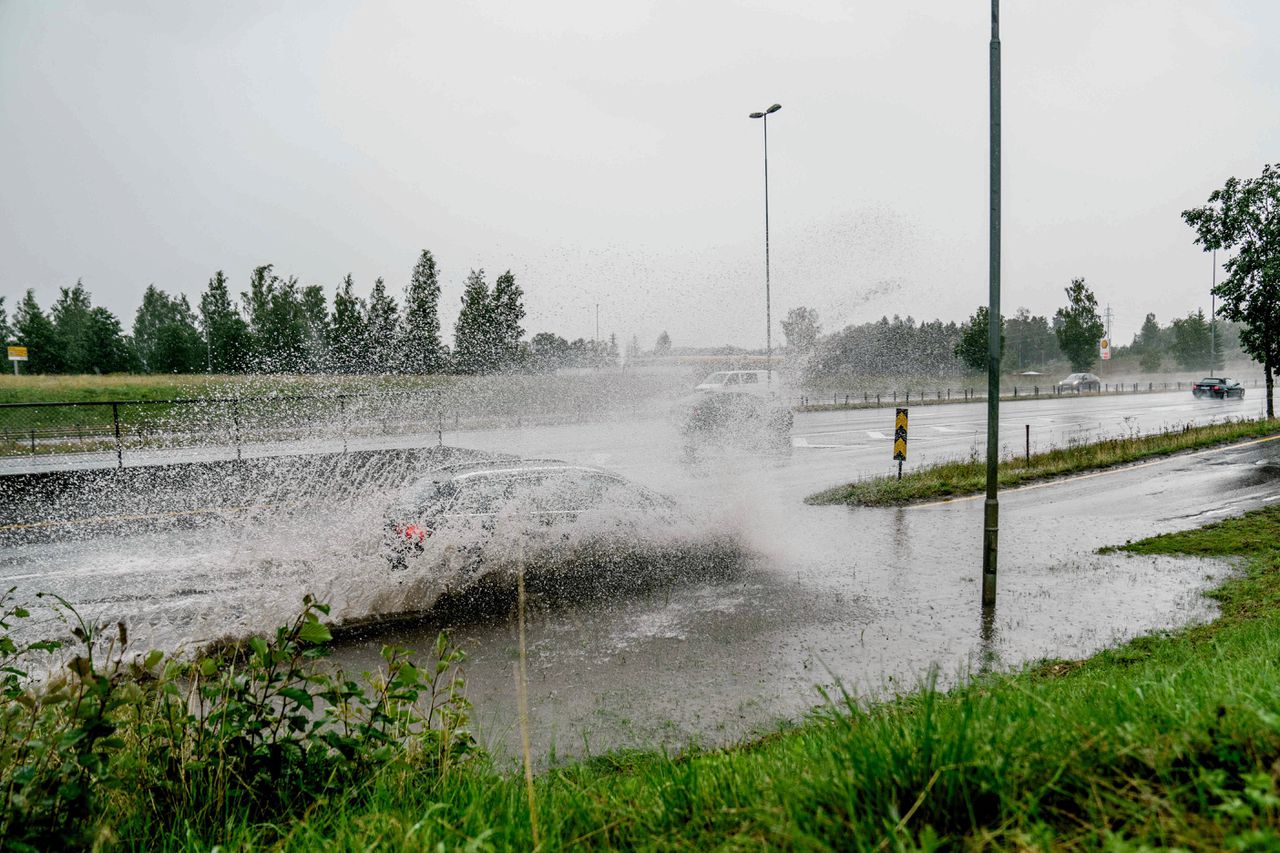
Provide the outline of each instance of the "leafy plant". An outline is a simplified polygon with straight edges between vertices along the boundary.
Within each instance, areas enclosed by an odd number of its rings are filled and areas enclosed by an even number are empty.
[[[478,752],[467,729],[470,707],[462,693],[461,652],[441,633],[428,664],[417,663],[409,650],[388,645],[381,651],[385,669],[357,680],[323,666],[332,634],[320,619],[330,611],[326,605],[306,596],[300,615],[269,638],[256,637],[216,655],[186,660],[152,651],[140,659],[127,659],[127,633],[122,622],[107,640],[101,628],[87,624],[65,600],[57,599],[56,610],[71,617],[74,646],[46,640],[22,645],[14,630],[31,612],[14,602],[12,589],[0,601],[0,797],[0,847],[18,849],[83,846],[109,833],[113,811],[152,814],[159,826],[185,825],[200,833],[218,829],[232,820],[270,820],[329,796],[352,796],[380,769],[397,763],[414,772],[435,777]],[[43,681],[30,676],[27,661],[40,654],[63,654],[66,670]]]

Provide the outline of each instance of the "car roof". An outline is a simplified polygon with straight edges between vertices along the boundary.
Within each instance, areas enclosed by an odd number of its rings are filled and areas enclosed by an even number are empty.
[[[500,475],[563,473],[596,474],[618,479],[617,475],[593,466],[574,464],[555,459],[536,459],[488,460],[444,466],[433,470],[429,475],[432,480],[438,483],[449,482],[461,482]]]

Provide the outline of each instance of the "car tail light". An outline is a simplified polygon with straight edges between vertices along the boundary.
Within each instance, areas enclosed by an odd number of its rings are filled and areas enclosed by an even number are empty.
[[[424,526],[416,524],[410,524],[406,525],[396,525],[394,530],[407,541],[416,542],[421,542],[432,535],[432,531],[428,528]]]
[[[1217,385],[1212,386],[1212,390],[1217,391],[1221,390],[1221,386]]]

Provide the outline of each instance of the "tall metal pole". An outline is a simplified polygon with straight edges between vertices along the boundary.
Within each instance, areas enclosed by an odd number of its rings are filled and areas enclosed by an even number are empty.
[[[764,186],[765,222],[766,300],[766,331],[767,353],[766,365],[767,375],[767,382],[771,384],[772,376],[771,321],[770,276],[769,207],[767,141],[767,112],[763,118],[764,148]]]
[[[751,113],[748,118],[757,119],[763,119],[764,161],[765,219],[765,261],[766,283],[766,310],[767,382],[772,383],[772,353],[771,336],[772,326],[771,319],[770,266],[769,213],[768,184],[767,127],[767,116],[781,109],[781,104],[774,104],[764,111]]]
[[[1218,369],[1216,362],[1216,276],[1217,269],[1216,260],[1216,248],[1212,254],[1212,262],[1213,266],[1212,275],[1210,328],[1211,334],[1210,371],[1210,375],[1215,375]]]
[[[988,388],[986,490],[984,509],[984,533],[982,603],[984,607],[995,606],[996,590],[999,516],[997,490],[999,447],[999,396],[1001,325],[1000,300],[1001,198],[1001,100],[999,18],[999,0],[992,0],[990,55],[990,165],[989,275],[988,352]]]

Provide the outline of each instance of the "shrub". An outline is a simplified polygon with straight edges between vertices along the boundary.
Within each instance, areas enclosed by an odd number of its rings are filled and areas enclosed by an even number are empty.
[[[259,638],[189,661],[154,651],[131,660],[123,622],[111,633],[85,622],[67,602],[52,596],[52,610],[70,622],[70,641],[18,642],[16,627],[31,611],[13,601],[13,588],[0,598],[0,807],[0,846],[17,850],[86,845],[110,837],[114,815],[146,814],[157,827],[185,826],[202,833],[241,821],[260,822],[295,811],[329,795],[355,796],[376,771],[397,763],[418,774],[434,778],[478,752],[467,729],[470,707],[462,694],[461,653],[441,633],[429,665],[419,666],[408,649],[383,647],[384,670],[357,680],[322,665],[332,636],[321,620],[329,607],[306,596],[300,615],[269,638]],[[43,680],[28,673],[39,654],[63,665]]]

